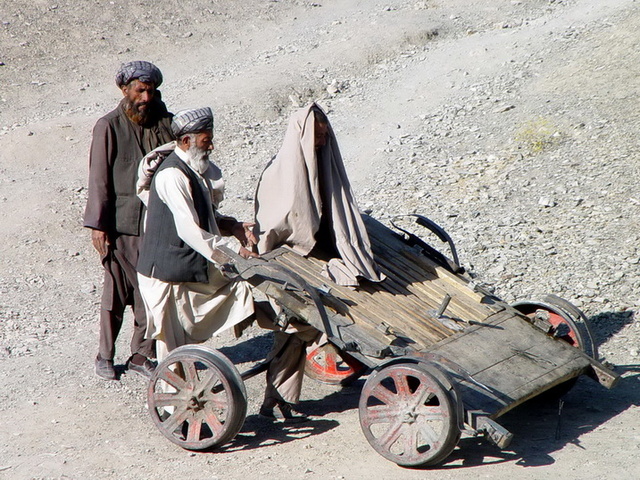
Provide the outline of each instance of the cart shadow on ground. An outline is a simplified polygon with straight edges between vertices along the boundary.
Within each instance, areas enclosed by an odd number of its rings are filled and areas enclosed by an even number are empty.
[[[268,419],[256,414],[247,417],[241,430],[232,441],[215,449],[215,452],[231,452],[252,450],[295,441],[322,434],[339,426],[341,422],[328,418],[320,418],[325,411],[337,412],[343,410],[357,408],[359,387],[352,395],[347,395],[335,393],[318,400],[304,401],[299,404],[299,409],[304,413],[310,415],[309,421],[300,423],[279,422]],[[262,333],[257,329],[258,334],[254,337],[237,339],[233,345],[219,347],[218,350],[230,359],[236,366],[255,363],[263,361],[270,350],[273,343],[273,336],[271,332]],[[309,378],[304,382],[311,382]],[[335,396],[335,400],[328,398]],[[343,407],[339,407],[342,401]]]
[[[589,323],[594,340],[594,341],[599,348],[602,345],[608,340],[624,329],[627,325],[633,322],[635,312],[631,310],[627,310],[622,312],[603,312],[588,318]]]
[[[640,379],[640,365],[631,366],[635,373],[622,379],[616,388],[611,391],[603,389],[586,378],[581,378],[573,389],[561,399],[546,397],[535,398],[519,406],[498,419],[498,422],[514,435],[513,441],[505,450],[501,450],[482,437],[463,437],[454,451],[445,461],[434,469],[454,469],[512,462],[524,468],[547,466],[556,463],[552,454],[570,445],[583,449],[580,437],[594,430],[631,407],[640,405],[639,383]]]
[[[298,409],[308,415],[310,420],[300,423],[294,423],[274,421],[255,414],[247,417],[241,430],[232,441],[221,447],[217,448],[215,452],[231,452],[252,450],[300,440],[317,435],[323,434],[339,426],[341,422],[323,416],[354,409],[358,407],[359,393],[362,385],[355,384],[317,400],[308,400],[300,402]]]
[[[613,369],[622,376],[617,385],[610,391],[585,376],[580,377],[574,387],[561,398],[544,394],[526,402],[496,420],[514,435],[511,445],[505,450],[500,449],[481,437],[462,437],[455,451],[437,469],[453,469],[509,462],[513,462],[523,467],[538,467],[554,464],[553,453],[571,445],[583,450],[580,437],[596,429],[633,406],[640,406],[640,364],[616,365]],[[634,311],[619,312],[604,312],[590,318],[595,342],[598,348],[633,321]]]

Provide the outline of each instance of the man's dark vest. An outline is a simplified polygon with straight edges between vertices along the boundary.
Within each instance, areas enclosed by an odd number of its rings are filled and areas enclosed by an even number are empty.
[[[131,122],[126,115],[123,101],[118,108],[105,117],[110,124],[113,134],[112,141],[116,142],[113,148],[114,155],[112,169],[115,222],[115,231],[123,234],[134,235],[139,235],[141,231],[140,223],[143,205],[136,194],[137,169],[141,158],[155,148],[174,139],[170,128],[171,118],[163,104],[158,103],[157,109],[162,109],[158,114],[160,118],[155,124],[144,128]]]
[[[207,259],[190,247],[178,236],[173,215],[165,203],[159,198],[155,186],[157,175],[166,168],[176,168],[186,175],[189,181],[200,228],[209,232],[208,200],[206,195],[199,183],[196,175],[174,152],[163,161],[155,174],[151,185],[149,198],[145,233],[140,250],[137,266],[138,272],[146,276],[169,282],[208,282],[208,263]]]

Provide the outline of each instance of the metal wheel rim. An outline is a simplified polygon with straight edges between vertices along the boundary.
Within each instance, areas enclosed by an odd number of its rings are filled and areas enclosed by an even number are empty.
[[[579,309],[569,302],[554,295],[547,295],[544,302],[532,301],[519,301],[512,306],[521,313],[530,317],[534,315],[537,310],[543,310],[549,313],[549,322],[552,326],[556,327],[561,324],[568,326],[569,330],[569,334],[559,338],[593,358],[597,358],[597,350],[590,331],[586,317]],[[560,398],[567,394],[574,386],[578,379],[574,377],[544,392],[545,396],[551,398]]]
[[[309,377],[315,380],[323,383],[335,385],[343,383],[346,379],[355,379],[358,373],[364,372],[366,366],[357,360],[341,353],[334,345],[327,343],[311,350],[307,354],[305,366],[305,374]]]
[[[593,358],[597,354],[593,340],[584,316],[578,318],[574,317],[560,306],[545,302],[529,301],[523,301],[512,304],[512,306],[521,313],[528,316],[534,315],[536,310],[540,309],[549,313],[549,323],[556,328],[560,324],[564,324],[568,326],[570,334],[560,337],[570,345],[580,349],[582,351]]]
[[[149,412],[154,423],[164,436],[177,445],[190,450],[202,450],[222,445],[232,439],[239,431],[243,425],[247,409],[246,392],[240,376],[231,362],[219,352],[202,347],[184,346],[174,350],[156,369],[150,381],[148,389],[148,402]]]
[[[388,365],[371,376],[365,384],[360,399],[359,410],[361,427],[365,436],[373,448],[384,457],[399,465],[412,467],[436,464],[445,459],[454,450],[460,435],[458,424],[458,409],[452,396],[437,378],[419,363]]]
[[[577,330],[580,331],[584,343],[583,347],[583,351],[588,355],[595,359],[598,359],[598,355],[597,346],[594,340],[590,325],[588,320],[584,313],[577,307],[570,302],[553,294],[548,294],[543,297],[544,301],[558,307],[569,314],[570,318],[572,319]]]

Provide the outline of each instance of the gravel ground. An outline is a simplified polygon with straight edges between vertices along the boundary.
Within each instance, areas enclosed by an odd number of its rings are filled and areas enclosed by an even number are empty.
[[[0,422],[0,479],[91,478],[368,478],[628,478],[639,466],[638,400],[640,279],[638,167],[640,160],[638,100],[640,14],[635,0],[428,1],[267,1],[225,2],[220,0],[102,1],[80,7],[68,0],[53,2],[16,0],[0,9]],[[248,380],[249,416],[238,438],[220,453],[188,453],[165,441],[147,417],[144,380],[124,374],[120,382],[102,382],[92,374],[101,283],[101,268],[81,223],[86,193],[87,155],[93,123],[119,101],[112,77],[122,61],[148,58],[164,72],[163,96],[172,110],[209,104],[216,112],[216,161],[227,175],[225,211],[250,220],[256,181],[263,167],[279,147],[291,110],[313,99],[329,111],[360,206],[385,223],[397,214],[420,213],[442,225],[454,239],[462,262],[479,281],[509,303],[553,293],[579,305],[591,322],[600,354],[624,376],[617,388],[607,391],[585,378],[566,398],[560,425],[556,404],[525,405],[504,416],[502,423],[517,436],[505,452],[473,438],[464,438],[452,456],[437,470],[404,470],[386,461],[369,447],[358,427],[358,386],[342,389],[306,381],[301,408],[316,419],[304,429],[267,425],[256,416],[264,379]],[[254,328],[240,342],[224,335],[215,342],[239,364],[249,364],[268,349],[270,338]],[[117,363],[126,361],[128,332],[122,332]]]

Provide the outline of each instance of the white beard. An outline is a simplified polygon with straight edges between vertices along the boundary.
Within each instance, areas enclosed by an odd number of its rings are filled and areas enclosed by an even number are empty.
[[[201,175],[205,173],[209,166],[209,151],[207,150],[198,148],[195,144],[195,139],[191,144],[187,152],[187,163],[195,170]]]

